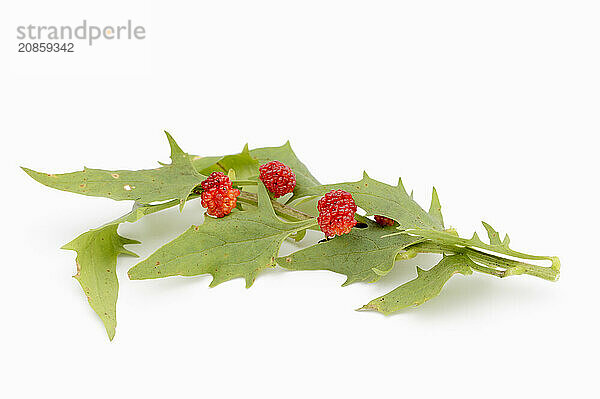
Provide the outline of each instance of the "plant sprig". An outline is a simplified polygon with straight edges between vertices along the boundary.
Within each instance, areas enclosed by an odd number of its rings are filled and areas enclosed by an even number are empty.
[[[289,270],[327,270],[348,276],[344,285],[362,281],[374,282],[390,272],[397,262],[415,257],[418,253],[435,253],[443,256],[439,263],[429,270],[418,269],[418,277],[363,306],[358,310],[374,310],[386,314],[414,305],[419,305],[439,294],[444,284],[455,274],[469,275],[476,272],[498,277],[526,274],[552,281],[559,279],[560,262],[557,257],[524,254],[510,248],[508,234],[501,240],[498,232],[484,221],[489,243],[484,242],[475,234],[469,239],[459,237],[454,230],[445,228],[439,198],[434,188],[430,207],[427,212],[408,194],[400,180],[395,187],[373,179],[365,173],[360,181],[321,185],[294,153],[289,142],[280,147],[249,149],[247,144],[239,154],[202,157],[188,154],[180,148],[170,134],[166,133],[171,150],[171,162],[155,169],[134,171],[90,169],[64,174],[42,173],[22,168],[33,179],[49,187],[78,194],[135,201],[130,212],[102,226],[84,233],[62,248],[77,251],[77,279],[94,310],[102,320],[110,340],[115,336],[118,283],[115,269],[119,255],[138,256],[124,247],[139,242],[120,236],[117,231],[121,223],[134,223],[144,216],[176,206],[182,209],[186,202],[200,198],[204,201],[222,201],[226,193],[233,208],[216,218],[207,215],[202,225],[194,226],[131,268],[127,274],[133,280],[212,274],[211,286],[236,278],[244,278],[249,288],[262,270],[278,265]],[[278,257],[279,247],[285,239],[302,240],[307,229],[319,230],[326,223],[339,223],[339,214],[326,214],[317,210],[317,200],[323,195],[328,198],[328,206],[336,205],[335,198],[344,198],[343,210],[362,208],[367,215],[353,214],[334,230],[337,236],[316,242],[285,257]],[[265,164],[283,170],[293,191],[281,198],[283,180],[265,180],[262,175]],[[204,187],[213,175],[230,184],[225,191]],[[375,216],[394,225],[380,225],[368,217]],[[549,262],[549,266],[543,266],[531,262]]]

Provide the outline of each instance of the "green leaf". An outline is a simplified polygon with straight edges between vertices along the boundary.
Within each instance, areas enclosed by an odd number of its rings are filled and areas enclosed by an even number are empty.
[[[194,168],[199,172],[203,174],[209,175],[201,171],[213,166],[223,158],[222,156],[203,156],[193,155],[191,157]],[[225,170],[220,170],[225,173]]]
[[[441,210],[441,206],[437,192],[434,186],[432,194],[432,198],[430,208],[428,213],[438,224],[444,230],[444,225],[443,218]],[[411,194],[411,200],[412,198],[412,192]]]
[[[125,254],[137,257],[135,253],[125,249],[122,245],[131,244],[139,244],[140,242],[121,237],[117,234],[118,224],[126,222],[133,223],[144,216],[178,205],[179,201],[173,200],[162,204],[150,205],[135,203],[132,210],[123,216],[108,223],[101,227],[82,234],[61,248],[78,252],[76,261],[78,272],[74,277],[78,280],[88,298],[90,305],[100,317],[104,324],[110,340],[114,339],[116,323],[116,305],[118,293],[118,282],[115,268],[118,254]]]
[[[464,252],[472,259],[476,262],[496,268],[506,269],[504,276],[523,274],[527,274],[553,281],[559,279],[560,265],[559,257],[549,256],[532,255],[512,250],[509,246],[510,242],[509,236],[505,235],[504,239],[500,240],[500,234],[488,224],[482,221],[482,223],[487,232],[490,243],[484,243],[475,232],[471,239],[462,238],[450,232],[438,231],[427,229],[411,229],[406,232],[431,240],[434,244],[438,243],[444,246],[454,246],[454,252]],[[550,261],[551,265],[547,267],[525,263],[509,259],[500,258],[482,251],[472,250],[473,248],[510,256],[516,258],[538,261]]]
[[[443,224],[437,195],[434,193],[432,204],[433,210],[428,213],[419,206],[406,191],[400,179],[397,186],[392,186],[370,178],[365,172],[361,181],[318,186],[307,190],[307,194],[322,195],[332,190],[340,189],[350,193],[359,207],[366,211],[367,215],[381,215],[392,219],[399,223],[399,227],[403,229],[414,228],[423,228],[439,230],[443,230]]]
[[[470,265],[472,262],[469,258],[463,255],[446,256],[435,266],[431,269],[427,271],[417,268],[418,277],[402,285],[390,292],[382,296],[371,301],[358,310],[375,310],[384,314],[389,314],[413,305],[418,306],[436,296],[440,293],[445,283],[455,274],[459,273],[465,275],[473,274]]]
[[[45,185],[56,189],[89,196],[106,197],[115,200],[133,200],[143,203],[147,203],[177,199],[182,208],[192,189],[207,177],[195,170],[190,155],[182,151],[169,133],[165,132],[171,148],[171,164],[163,164],[160,168],[134,171],[126,170],[111,171],[107,170],[86,168],[82,171],[62,174],[41,173],[26,168],[22,169],[34,179]]]
[[[319,199],[321,199],[317,196],[310,196],[312,197],[307,197],[296,199],[292,201],[288,201],[287,205],[295,209],[305,213],[314,217],[317,217],[319,214],[318,207],[317,209]]]
[[[200,170],[203,175],[209,175],[213,172],[222,172],[226,174],[231,170],[235,171],[236,179],[242,180],[243,179],[256,178],[259,173],[259,161],[252,157],[247,144],[240,154],[236,154],[223,156],[215,162]],[[200,161],[207,162],[205,157],[194,161],[195,166],[198,167]],[[209,157],[210,161],[215,157]]]
[[[116,324],[116,305],[118,293],[118,282],[115,269],[118,255],[124,254],[138,257],[132,252],[124,248],[126,244],[139,244],[139,242],[118,235],[117,230],[118,225],[111,224],[106,226],[83,233],[72,241],[62,247],[63,249],[76,251],[77,273],[74,277],[80,284],[92,308],[98,315],[104,324],[110,340],[114,339]]]
[[[262,270],[275,265],[275,258],[284,239],[294,233],[314,224],[314,220],[298,222],[285,222],[278,218],[275,214],[265,187],[259,181],[258,188],[258,208],[251,211],[234,210],[231,214],[223,218],[217,219],[206,216],[204,224],[190,227],[186,232],[157,250],[154,254],[130,269],[128,273],[130,278],[136,280],[158,278],[178,275],[187,276],[210,274],[213,278],[211,286],[239,277],[245,278],[247,287],[251,286],[257,274]]]
[[[366,218],[362,221],[368,226],[364,228],[353,228],[350,233],[329,240],[298,251],[286,257],[281,257],[276,260],[279,265],[290,270],[327,270],[346,275],[347,279],[343,285],[359,281],[365,281],[374,282],[387,273],[393,268],[396,256],[400,251],[408,246],[420,241],[420,238],[408,235],[395,235],[387,237],[382,236],[398,231],[393,227],[382,227]]]
[[[320,184],[314,176],[310,172],[306,166],[299,160],[293,151],[289,141],[279,147],[267,147],[254,149],[250,151],[250,154],[257,159],[261,165],[272,161],[277,160],[285,164],[292,169],[296,176],[296,186],[294,190],[293,198],[298,198],[308,195],[308,189],[309,189]]]

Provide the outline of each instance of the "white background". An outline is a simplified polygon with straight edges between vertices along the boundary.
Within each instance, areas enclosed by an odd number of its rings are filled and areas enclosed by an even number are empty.
[[[266,397],[585,397],[597,392],[599,258],[598,253],[598,134],[600,130],[600,7],[597,1],[312,1],[82,2],[21,0],[0,6],[1,44],[2,209],[1,350],[1,397]],[[120,283],[117,336],[111,344],[74,278],[74,253],[58,248],[76,236],[128,211],[130,204],[54,191],[29,179],[17,166],[55,172],[77,170],[84,166],[115,169],[152,167],[169,157],[162,129],[170,130],[185,151],[206,155],[238,152],[247,141],[252,147],[279,145],[290,139],[297,153],[322,183],[360,179],[363,168],[374,178],[393,184],[399,175],[425,208],[434,183],[439,192],[446,222],[469,237],[482,219],[510,235],[515,249],[560,257],[563,265],[561,280],[554,284],[528,276],[502,280],[480,275],[453,277],[440,296],[419,308],[389,316],[352,310],[415,276],[415,266],[430,267],[437,259],[427,255],[401,264],[378,283],[340,287],[345,277],[327,272],[264,271],[250,290],[238,279],[209,290],[209,276],[148,281],[127,281],[126,272],[136,259],[119,258]],[[100,43],[72,55],[17,54],[16,25],[78,23],[84,18],[103,24],[130,19],[146,25],[147,40],[136,43]],[[144,257],[203,217],[198,202],[189,204],[181,215],[174,209],[120,228],[120,233],[144,242],[134,250]]]

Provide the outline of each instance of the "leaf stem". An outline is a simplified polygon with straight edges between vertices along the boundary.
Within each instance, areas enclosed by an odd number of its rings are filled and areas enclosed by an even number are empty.
[[[255,180],[232,180],[232,184],[236,186],[250,186],[254,185],[255,186],[257,185],[257,181]]]
[[[403,260],[413,257],[417,253],[434,253],[450,255],[457,254],[462,254],[466,255],[474,262],[477,267],[472,266],[474,270],[499,277],[505,277],[515,275],[525,274],[551,281],[556,281],[559,276],[559,271],[553,267],[544,267],[502,257],[484,252],[473,248],[454,245],[435,243],[431,241],[426,241],[414,245],[410,247],[404,252],[397,255],[395,260]]]
[[[314,217],[298,210],[280,203],[280,202],[271,199],[272,206],[276,213],[283,215],[288,216],[296,220],[307,220],[314,219]],[[258,198],[257,194],[244,191],[242,191],[238,197],[238,201],[254,205],[258,205]]]
[[[551,281],[557,281],[559,276],[559,271],[552,267],[545,267],[505,258],[483,252],[473,248],[465,247],[463,252],[474,261],[480,263],[493,267],[498,267],[506,269],[506,276],[524,274],[526,274]]]

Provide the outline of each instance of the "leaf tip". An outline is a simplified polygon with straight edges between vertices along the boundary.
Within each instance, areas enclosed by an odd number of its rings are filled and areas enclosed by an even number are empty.
[[[122,255],[127,255],[136,258],[138,258],[141,257],[137,254],[131,251],[126,249],[122,249],[121,252]]]
[[[141,263],[138,263],[132,267],[127,271],[127,275],[130,280],[141,280],[142,278],[136,273]]]
[[[377,308],[373,305],[370,303],[368,304],[362,306],[362,307],[355,309],[355,311],[377,311]]]
[[[20,166],[21,169],[29,176],[35,180],[39,182],[40,182],[39,178],[41,177],[42,173],[28,168],[26,167]],[[53,176],[50,174],[48,174],[48,176]]]
[[[218,280],[217,277],[213,274],[211,274],[212,278],[211,282],[209,284],[209,288],[213,288],[220,284],[223,281]]]
[[[78,239],[76,238],[71,241],[67,243],[66,243],[59,248],[63,250],[68,250],[77,251],[76,247],[72,244]]]
[[[401,177],[399,177],[398,180],[397,185],[396,187],[400,189],[402,192],[406,193],[406,189],[405,188]]]
[[[192,194],[192,191],[194,190],[190,190],[188,194],[187,194],[185,198],[180,198],[179,201],[179,209],[180,213],[183,212],[183,209],[187,201],[187,197]]]
[[[341,286],[344,287],[348,286],[349,285],[355,281],[353,279],[352,281],[349,275],[346,280],[343,282]]]
[[[184,153],[173,137],[169,132],[165,130],[164,132],[167,138],[171,151],[171,158],[173,161],[173,157],[177,154],[182,154]]]

